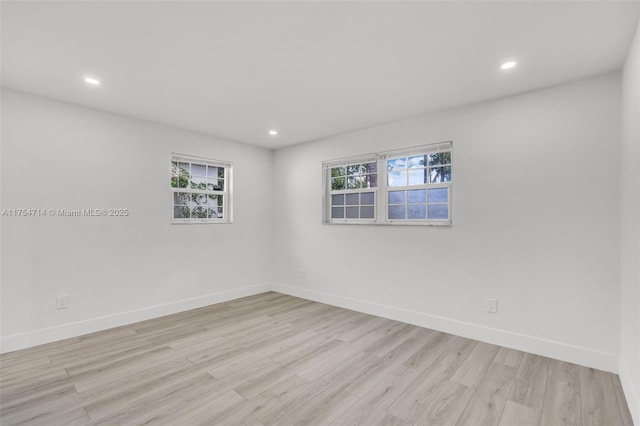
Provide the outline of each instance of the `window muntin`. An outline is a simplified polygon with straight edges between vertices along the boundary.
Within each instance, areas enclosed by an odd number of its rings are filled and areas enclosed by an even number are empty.
[[[171,162],[171,187],[173,195],[172,206],[172,221],[176,223],[230,223],[230,202],[229,198],[230,164],[201,158],[174,155]]]
[[[329,223],[421,224],[446,225],[451,224],[452,143],[444,143],[379,154],[373,154],[350,160],[325,162],[327,192],[326,201],[327,213],[326,218]]]

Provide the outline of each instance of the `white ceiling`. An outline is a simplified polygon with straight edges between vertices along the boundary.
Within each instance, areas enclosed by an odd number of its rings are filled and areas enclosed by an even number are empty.
[[[187,2],[183,1],[109,2],[24,2],[2,2],[2,82],[3,86],[131,116],[161,122],[233,140],[276,148],[455,106],[486,100],[610,71],[621,68],[638,20],[639,2],[397,2]],[[102,79],[102,87],[88,87],[82,80],[87,73]],[[507,73],[498,68],[507,59],[517,59],[518,66]],[[273,127],[281,132],[275,138],[266,132]]]

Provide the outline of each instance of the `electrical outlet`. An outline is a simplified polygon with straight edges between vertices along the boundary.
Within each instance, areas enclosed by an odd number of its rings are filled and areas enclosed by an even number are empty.
[[[299,277],[301,278],[305,278],[306,274],[306,271],[304,269],[300,269],[299,272]]]
[[[497,313],[498,306],[497,305],[497,300],[495,299],[487,299],[486,304],[486,306],[487,312],[492,313]]]
[[[67,295],[61,295],[56,297],[56,305],[57,309],[65,309],[69,307],[69,296]]]

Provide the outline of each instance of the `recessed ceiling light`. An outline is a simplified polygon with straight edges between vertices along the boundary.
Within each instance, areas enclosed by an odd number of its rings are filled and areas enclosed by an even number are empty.
[[[88,84],[96,86],[100,86],[101,85],[101,81],[93,77],[86,77],[85,76],[84,81]]]
[[[273,130],[269,130],[268,134],[269,132],[269,136],[270,135],[274,136],[278,134],[278,131],[276,130],[271,129]]]
[[[517,64],[517,62],[513,61],[509,61],[502,64],[501,67],[502,70],[508,70],[514,68]]]

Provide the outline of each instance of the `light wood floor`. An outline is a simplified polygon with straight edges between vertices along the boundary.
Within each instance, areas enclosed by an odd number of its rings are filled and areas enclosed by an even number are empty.
[[[16,352],[1,355],[1,425],[141,424],[304,425],[485,425],[518,426],[595,425],[612,426],[632,424],[617,375],[372,316],[271,292]]]

